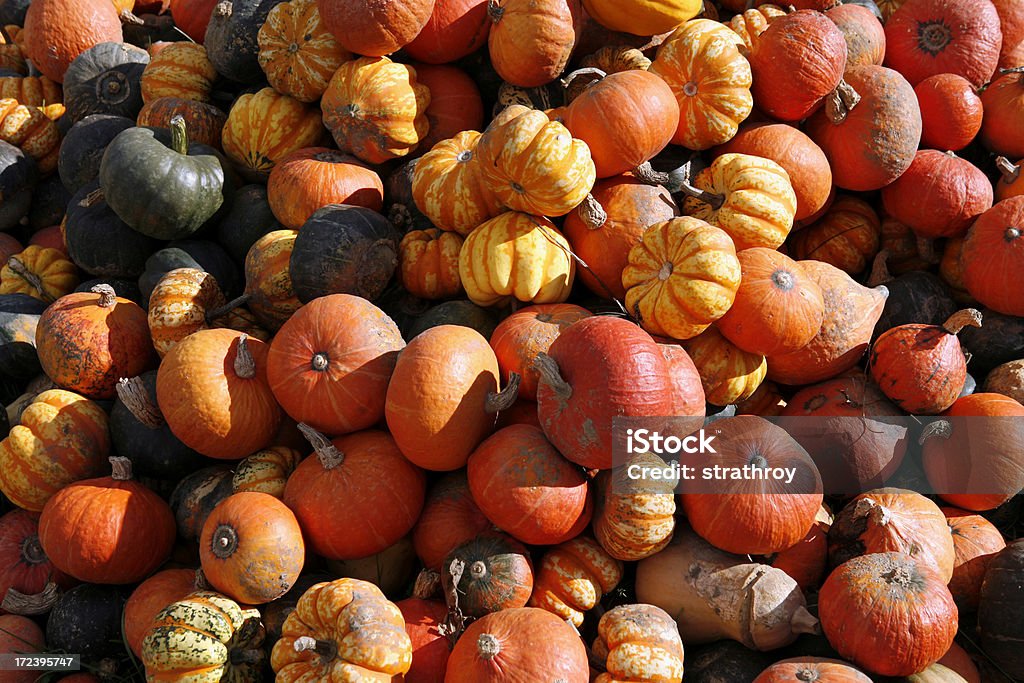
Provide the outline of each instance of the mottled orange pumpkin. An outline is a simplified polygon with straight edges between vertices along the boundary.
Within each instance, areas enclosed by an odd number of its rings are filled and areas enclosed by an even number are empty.
[[[595,479],[596,488],[593,527],[595,536],[603,549],[613,558],[624,561],[637,561],[656,554],[667,546],[672,537],[675,526],[676,499],[674,483],[662,481],[649,481],[640,486],[627,476],[627,466],[600,472]],[[634,454],[627,463],[643,466],[656,466],[663,462],[654,454]]]
[[[374,57],[390,54],[412,41],[427,22],[435,5],[435,0],[388,0],[368,6],[363,0],[317,0],[324,25],[347,50],[356,54]]]
[[[785,16],[786,12],[776,4],[764,4],[749,9],[745,9],[740,13],[736,14],[727,24],[741,39],[744,46],[750,50],[758,36],[766,30],[771,22],[781,16]]]
[[[660,680],[673,681],[683,679],[683,644],[676,621],[661,608],[648,604],[620,605],[603,614],[598,624],[598,634],[592,646],[593,656],[604,664],[605,672],[597,676],[595,683],[613,683],[624,680],[632,680],[641,683],[653,683]]]
[[[264,88],[254,94],[243,94],[234,103],[229,113],[222,135],[222,143],[225,154],[245,171],[260,174],[267,174],[278,161],[291,152],[302,148],[318,146],[325,134],[319,111],[288,96],[279,94],[271,88]]]
[[[878,216],[869,203],[849,195],[840,195],[822,217],[809,226],[791,234],[788,243],[790,254],[798,260],[812,259],[828,263],[852,275],[863,272],[879,251],[880,243],[881,224]]]
[[[378,174],[357,159],[341,152],[322,147],[311,147],[294,151],[281,158],[270,173],[267,184],[267,200],[274,215],[286,228],[298,230],[316,210],[330,204],[346,204],[366,207],[379,212],[383,206],[383,184]]]
[[[296,230],[274,230],[263,236],[250,247],[245,260],[245,273],[246,285],[244,297],[247,306],[263,325],[273,330],[280,328],[302,305],[292,287],[290,272],[290,259],[297,234]]]
[[[257,34],[258,60],[270,84],[275,90],[303,102],[315,102],[322,96],[332,75],[343,62],[351,58],[351,54],[340,45],[321,20],[316,0],[291,0],[277,5],[271,9]]]
[[[699,335],[683,343],[683,347],[691,358],[699,373],[707,401],[714,405],[725,406],[750,398],[765,379],[767,371],[767,364],[764,356],[743,351],[726,339],[718,329],[712,326]]]
[[[25,106],[43,107],[47,105],[62,103],[62,91],[59,85],[44,76],[37,77],[6,77],[0,78],[0,99],[15,99]]]
[[[72,292],[79,282],[77,269],[64,252],[54,248],[31,244],[22,251],[8,258],[0,271],[0,294],[27,294],[48,304],[60,297]]]
[[[488,46],[491,63],[502,80],[520,87],[535,87],[547,84],[559,76],[567,65],[581,28],[583,11],[579,0],[502,0],[488,3],[488,13],[493,23],[488,38]]]
[[[612,557],[594,540],[586,536],[580,536],[548,550],[543,556],[534,579],[534,589],[528,605],[545,609],[572,623],[578,628],[583,625],[584,613],[594,608],[603,596],[613,590],[622,578],[623,566],[621,562]]]
[[[847,45],[847,55],[846,68],[868,64],[881,65],[885,55],[886,41],[883,27],[869,7],[852,4],[840,4],[828,10],[825,15],[835,23],[843,34]]]
[[[31,4],[25,15],[25,29],[19,36],[23,38],[25,56],[32,61],[33,65],[53,81],[61,83],[68,67],[74,59],[87,49],[104,42],[122,42],[121,23],[116,9],[110,0],[42,0]]]
[[[463,290],[459,273],[459,255],[464,239],[457,233],[430,228],[426,230],[414,230],[405,235],[399,245],[399,278],[405,290],[414,296],[429,300],[453,298]]]
[[[176,42],[159,51],[146,66],[141,81],[141,91],[144,104],[163,97],[172,97],[203,102],[209,102],[213,84],[217,77],[217,72],[209,59],[205,48],[200,44],[188,42]]]
[[[156,99],[144,105],[137,118],[137,125],[171,129],[171,119],[178,115],[182,116],[185,120],[190,141],[208,145],[218,149],[222,146],[221,137],[228,116],[215,106],[198,101],[169,96]]]
[[[55,123],[39,108],[22,104],[16,99],[0,99],[0,140],[18,147],[28,156],[35,160],[41,173],[48,174],[56,169],[60,145],[61,134]]]
[[[214,276],[204,271],[192,268],[179,268],[167,272],[157,283],[151,292],[147,317],[152,345],[162,358],[180,341],[194,332],[213,326],[210,315],[225,305],[226,301]]]
[[[1001,313],[1012,315],[1024,315],[1024,300],[1015,293],[1024,273],[1024,196],[1016,196],[1003,200],[981,215],[969,230],[964,242],[961,257],[963,272],[963,281],[969,293],[983,304]]]

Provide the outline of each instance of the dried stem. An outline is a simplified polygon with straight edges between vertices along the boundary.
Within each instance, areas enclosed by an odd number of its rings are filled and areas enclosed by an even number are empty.
[[[852,110],[857,106],[861,99],[861,95],[851,86],[842,79],[836,89],[826,97],[825,106],[827,115],[830,121],[836,125],[841,124]]]
[[[108,460],[112,468],[112,479],[119,481],[126,481],[132,479],[132,464],[129,458],[121,456],[111,456]]]
[[[342,464],[344,460],[344,454],[324,435],[312,427],[304,423],[298,423],[297,427],[302,434],[313,447],[320,461],[322,467],[326,470],[332,469]]]
[[[13,588],[9,588],[1,603],[0,608],[9,613],[25,616],[41,615],[49,612],[59,597],[58,585],[50,581],[39,594],[24,594]]]
[[[296,652],[314,651],[324,659],[329,661],[334,659],[337,654],[337,646],[331,641],[320,640],[307,636],[301,636],[294,641],[293,647]]]
[[[90,288],[90,292],[99,295],[98,305],[103,308],[110,308],[114,306],[117,298],[115,290],[109,284],[98,284]]]
[[[1021,171],[1021,166],[1013,163],[1007,158],[1003,156],[996,157],[995,164],[1002,177],[1002,181],[1010,185],[1019,179]]]
[[[430,599],[437,595],[441,588],[441,577],[439,572],[425,568],[420,571],[415,580],[413,591],[413,597],[425,600]]]
[[[515,402],[517,398],[521,382],[521,377],[518,373],[510,372],[507,385],[504,389],[498,392],[489,392],[485,402],[485,412],[489,414],[494,414],[510,408]]]
[[[235,373],[239,378],[246,379],[253,379],[256,375],[255,361],[248,347],[248,335],[243,333],[239,336],[235,359],[233,364]]]
[[[207,324],[211,324],[216,320],[229,313],[235,309],[246,304],[251,298],[251,294],[245,293],[221,306],[212,310],[206,314],[206,318]]]
[[[650,161],[647,161],[632,170],[632,175],[645,184],[656,186],[663,186],[670,182],[670,177],[668,173],[656,171],[653,168]]]
[[[574,80],[582,76],[595,76],[594,81],[599,81],[607,76],[606,72],[596,67],[583,67],[573,71],[559,81],[564,89],[569,89]]]
[[[537,355],[533,364],[540,375],[541,381],[549,385],[558,397],[565,401],[572,397],[572,387],[561,377],[560,370],[556,361],[547,354],[542,352]]]
[[[46,292],[42,281],[40,277],[28,269],[24,262],[19,259],[17,255],[12,255],[9,259],[7,265],[12,272],[27,282],[30,287],[37,291],[41,299],[47,303],[52,303],[55,299]]]
[[[151,429],[158,429],[166,423],[158,406],[146,390],[145,385],[140,376],[130,378],[121,378],[115,387],[118,398],[137,421]]]
[[[967,326],[978,328],[982,326],[982,313],[976,309],[969,308],[958,311],[953,314],[943,323],[942,327],[947,333],[955,335],[959,334]]]
[[[929,439],[934,438],[949,439],[952,434],[952,425],[949,420],[938,420],[929,423],[923,428],[918,440],[918,445],[923,445]]]
[[[607,213],[599,201],[589,192],[585,199],[576,209],[579,217],[582,221],[589,229],[594,230],[598,229],[605,225],[608,219]]]
[[[720,209],[725,201],[725,196],[696,188],[688,180],[680,183],[680,190],[683,194],[708,204],[716,211]]]

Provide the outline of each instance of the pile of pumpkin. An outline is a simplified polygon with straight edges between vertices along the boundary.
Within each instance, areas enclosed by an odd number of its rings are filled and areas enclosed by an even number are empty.
[[[0,0],[0,397],[7,406],[0,445],[0,651],[81,653],[84,671],[63,680],[542,682],[732,683],[885,681],[999,683],[1024,679],[1024,543],[1020,537],[1024,400],[1024,4],[1017,0],[791,0],[792,5],[725,0]],[[756,481],[725,481],[715,494],[661,482],[632,487],[613,446],[615,417],[669,417],[675,433],[691,433],[713,415],[723,464],[798,467],[806,476],[767,491]],[[960,416],[1001,418],[969,433]],[[39,672],[4,672],[2,680],[35,681]],[[656,464],[641,453],[624,464]]]

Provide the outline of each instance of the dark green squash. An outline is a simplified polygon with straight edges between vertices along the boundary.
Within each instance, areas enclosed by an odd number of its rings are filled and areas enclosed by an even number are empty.
[[[1020,618],[1024,610],[1024,540],[1018,540],[1010,544],[990,560],[982,585],[978,614],[978,629],[981,635],[981,644],[985,652],[1002,671],[1015,680],[1024,680],[1024,619]]]
[[[108,42],[96,45],[81,53],[68,67],[63,84],[66,114],[73,121],[78,121],[91,114],[108,114],[128,117],[134,120],[143,106],[141,91],[141,78],[150,56],[145,50],[125,43]]]
[[[207,459],[181,442],[171,431],[163,419],[156,401],[156,373],[154,369],[135,378],[122,380],[117,387],[117,397],[111,410],[109,423],[112,446],[116,452],[131,460],[133,472],[139,475],[175,481],[209,463]]]
[[[148,302],[151,294],[157,283],[169,271],[178,268],[191,268],[199,270],[203,270],[202,266],[190,255],[181,249],[175,248],[164,248],[154,253],[147,259],[143,273],[140,275],[138,283],[141,297],[144,303],[143,307],[148,309]]]
[[[231,206],[215,229],[214,235],[216,240],[231,256],[239,264],[243,264],[250,247],[263,235],[283,228],[274,216],[268,204],[266,186],[259,184],[252,184],[241,187],[233,196]]]
[[[839,0],[843,4],[847,4],[858,5],[867,8],[880,22],[884,21],[882,14],[877,4],[872,0]]]
[[[431,328],[442,325],[458,325],[470,328],[479,332],[485,339],[489,339],[502,317],[499,311],[483,308],[467,300],[455,300],[442,303],[429,309],[409,325],[408,330],[403,332],[408,340]]]
[[[39,374],[41,369],[36,352],[35,339],[36,328],[40,315],[47,306],[44,302],[25,294],[0,294],[0,373],[16,380],[27,380]]]
[[[146,49],[155,42],[172,42],[185,40],[184,36],[176,28],[172,17],[168,14],[159,15],[144,13],[137,15],[139,23],[133,21],[121,24],[124,42]]]
[[[95,180],[80,189],[70,201],[64,225],[64,239],[71,260],[83,271],[96,277],[137,278],[144,271],[147,258],[161,246],[161,242],[133,230],[121,220],[107,204],[104,193]]]
[[[412,192],[412,180],[419,157],[405,162],[388,175],[385,184],[386,209],[388,217],[398,230],[405,232],[421,229],[428,229],[434,227],[430,220],[419,209],[414,200]]]
[[[119,586],[81,584],[60,595],[48,616],[45,632],[48,653],[80,653],[84,669],[102,666],[105,671],[128,673],[128,655],[122,639],[121,624],[123,608],[128,596],[128,590]]]
[[[290,260],[290,272],[295,293],[303,303],[332,293],[345,293],[360,296],[372,301],[382,293],[394,274],[397,264],[398,245],[401,236],[391,223],[379,213],[363,207],[335,204],[318,209],[299,230]]]
[[[71,198],[71,194],[64,186],[58,174],[50,174],[39,181],[32,194],[32,202],[28,217],[30,230],[34,232],[47,227],[60,224]]]
[[[210,60],[220,75],[240,83],[257,83],[265,78],[258,61],[258,33],[271,9],[285,0],[222,0],[214,6],[203,42]]]
[[[107,146],[120,133],[135,126],[134,120],[123,116],[95,114],[86,117],[74,124],[62,142],[59,154],[58,169],[61,180],[70,193],[74,193],[87,184],[98,179],[100,164]]]
[[[910,324],[940,325],[959,308],[950,293],[948,286],[936,275],[922,271],[912,271],[882,283],[889,291],[881,316],[874,329],[875,337],[896,326]]]
[[[751,683],[760,673],[774,662],[776,658],[768,654],[751,650],[736,641],[724,640],[718,642],[687,648],[685,678],[688,683]]]
[[[75,290],[77,292],[89,292],[93,286],[104,284],[113,288],[116,295],[142,305],[142,299],[137,280],[133,281],[114,278],[93,278],[82,282]]]
[[[395,322],[404,338],[409,339],[408,332],[412,325],[416,324],[417,320],[433,307],[433,302],[415,297],[403,288],[397,280],[389,285],[375,303],[382,310]]]
[[[974,375],[983,376],[999,365],[1024,357],[1024,318],[1006,315],[987,309],[982,309],[983,323],[982,328],[967,328],[959,335],[962,347],[972,355],[968,367]]]
[[[201,534],[203,526],[208,516],[219,503],[233,493],[232,469],[227,465],[214,465],[196,471],[183,478],[177,485],[169,498],[169,502],[175,516],[179,537],[188,541],[197,541]]]
[[[28,8],[32,0],[0,0],[0,26],[12,24],[19,26],[24,26],[25,16]]]
[[[226,297],[233,298],[240,293],[243,286],[243,278],[241,269],[222,246],[211,240],[188,239],[174,241],[166,245],[170,248],[180,249],[190,255],[199,265],[201,269],[213,275]]]
[[[217,213],[231,192],[219,155],[207,145],[189,144],[184,118],[174,117],[171,130],[136,127],[122,132],[108,146],[101,163],[100,182],[106,193],[107,201],[124,222],[136,230],[153,238],[167,240],[183,238],[195,232]]]
[[[14,227],[28,215],[32,202],[32,194],[38,180],[38,169],[34,160],[23,153],[21,149],[0,139],[0,231],[5,231]]]

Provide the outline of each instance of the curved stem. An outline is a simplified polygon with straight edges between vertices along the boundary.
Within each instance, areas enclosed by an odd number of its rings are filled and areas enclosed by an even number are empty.
[[[108,458],[112,468],[112,478],[116,481],[126,481],[132,479],[132,464],[129,458],[121,456],[113,456]]]
[[[498,392],[489,392],[485,402],[485,412],[489,414],[494,414],[510,408],[514,404],[517,399],[522,377],[517,373],[510,371],[507,386],[502,390]]]
[[[105,199],[105,192],[102,187],[90,192],[79,202],[78,206],[82,208],[91,208],[101,201]]]
[[[1007,158],[1003,156],[998,156],[995,161],[996,166],[1002,177],[1002,181],[1008,184],[1014,183],[1020,176],[1021,170],[1021,166],[1013,163]]]
[[[243,333],[239,336],[236,354],[233,365],[235,373],[239,378],[246,379],[253,379],[256,375],[255,361],[248,347],[248,335]]]
[[[487,13],[492,22],[497,23],[502,19],[505,10],[500,4],[499,0],[487,0]]]
[[[688,196],[710,205],[713,210],[718,211],[725,202],[725,196],[696,188],[688,181],[683,181],[680,185],[680,191],[684,194]]]
[[[588,229],[594,230],[599,229],[606,224],[608,217],[607,213],[601,204],[592,194],[588,193],[585,199],[576,209],[579,217]]]
[[[109,284],[99,284],[90,288],[90,292],[99,295],[98,305],[103,308],[112,308],[116,303],[116,299],[117,299],[115,290]]]
[[[225,315],[235,309],[246,304],[251,298],[251,293],[245,293],[221,306],[212,310],[206,314],[206,322],[211,325],[213,321]]]
[[[533,364],[540,375],[542,381],[550,386],[557,396],[564,400],[568,400],[572,395],[572,388],[562,377],[557,362],[547,354],[542,352],[537,355]]]
[[[58,586],[50,581],[39,594],[24,594],[10,587],[0,604],[0,608],[9,613],[24,616],[29,616],[45,614],[53,607],[59,596]]]
[[[953,314],[943,323],[942,327],[947,333],[955,335],[959,334],[967,326],[978,328],[982,326],[982,313],[976,309],[969,308],[958,311]]]
[[[115,387],[117,397],[137,421],[151,429],[158,429],[166,423],[159,408],[149,395],[141,378],[136,376],[131,378],[121,378]]]
[[[826,113],[830,121],[835,125],[842,123],[853,109],[857,106],[861,99],[861,97],[857,91],[842,79],[835,90],[827,96],[825,104],[826,109]]]
[[[122,24],[127,25],[144,26],[145,22],[131,11],[127,9],[122,9],[119,15],[119,18]]]
[[[171,141],[171,148],[179,154],[186,155],[188,150],[189,142],[187,133],[187,129],[184,117],[180,114],[176,114],[170,119]]]
[[[332,641],[320,640],[307,636],[301,636],[295,640],[293,646],[296,652],[314,651],[325,660],[333,660],[337,654],[337,647]]]
[[[322,466],[326,470],[330,470],[342,464],[344,460],[344,454],[324,435],[312,427],[304,423],[298,423],[297,427],[302,434],[313,447]]]
[[[439,592],[441,585],[441,577],[439,572],[431,569],[424,568],[416,577],[413,590],[413,597],[425,600],[433,598]]]
[[[890,253],[887,249],[882,249],[875,257],[872,265],[872,269],[867,282],[867,286],[874,287],[892,281],[894,278],[888,268],[887,264]]]
[[[923,445],[929,439],[934,438],[949,439],[952,434],[952,425],[949,420],[938,420],[929,423],[923,428],[918,440],[918,445]]]
[[[571,72],[559,81],[566,90],[572,85],[573,81],[582,76],[596,76],[595,81],[599,81],[608,75],[605,71],[596,67],[582,67]]]
[[[670,174],[663,172],[655,171],[652,166],[650,161],[647,161],[632,170],[632,175],[645,184],[656,186],[663,186],[670,182]]]

